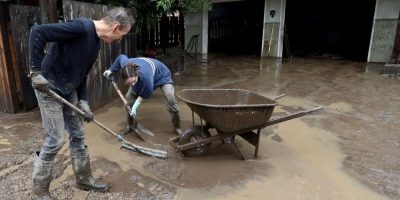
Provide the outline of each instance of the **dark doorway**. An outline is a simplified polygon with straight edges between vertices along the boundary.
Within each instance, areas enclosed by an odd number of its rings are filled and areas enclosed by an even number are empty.
[[[373,21],[375,5],[376,0],[355,1],[339,0],[330,0],[326,1],[316,0],[306,0],[302,1],[294,0],[287,0],[285,22],[287,35],[291,52],[296,57],[318,57],[344,59],[363,61],[367,60]],[[284,56],[287,56],[286,47],[284,50]],[[287,47],[287,43],[283,46]]]
[[[260,55],[263,26],[264,4],[264,0],[244,0],[246,1],[241,1],[218,3],[213,4],[213,9],[209,13],[208,38],[208,48],[210,53],[239,54],[253,54]]]

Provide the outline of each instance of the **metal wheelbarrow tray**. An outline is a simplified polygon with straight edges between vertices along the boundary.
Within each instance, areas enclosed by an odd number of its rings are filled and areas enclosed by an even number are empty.
[[[221,140],[225,143],[233,144],[242,159],[244,158],[234,141],[236,135],[239,135],[251,144],[255,146],[255,152],[254,157],[257,157],[258,152],[261,129],[267,126],[289,120],[322,109],[320,106],[315,108],[298,112],[292,113],[282,116],[271,118],[274,109],[278,104],[275,100],[283,96],[281,95],[273,100],[246,90],[236,89],[188,89],[177,92],[177,96],[189,106],[192,112],[193,127],[185,130],[181,136],[171,138],[171,144],[188,156],[198,156],[205,155],[210,147],[212,141]],[[200,125],[195,125],[194,120],[194,112],[200,117]],[[212,137],[208,130],[214,127],[218,134]]]

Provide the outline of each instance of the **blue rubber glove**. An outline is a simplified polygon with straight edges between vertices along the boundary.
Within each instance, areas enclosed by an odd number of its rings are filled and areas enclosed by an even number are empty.
[[[140,105],[142,103],[140,102],[137,100],[136,100],[133,105],[131,109],[130,116],[134,118],[136,117],[137,109]]]

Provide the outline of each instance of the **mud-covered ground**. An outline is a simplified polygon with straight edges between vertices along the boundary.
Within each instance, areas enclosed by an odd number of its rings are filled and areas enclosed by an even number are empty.
[[[112,184],[112,189],[106,193],[89,192],[77,190],[74,186],[74,177],[71,169],[67,141],[58,157],[50,190],[52,195],[60,199],[364,199],[400,199],[400,125],[400,97],[398,92],[400,88],[400,80],[395,77],[381,75],[382,65],[336,60],[314,59],[296,59],[288,61],[271,60],[240,56],[231,57],[212,55],[208,64],[202,64],[187,60],[174,61],[173,71],[176,91],[187,88],[238,88],[250,90],[267,97],[273,97],[285,93],[287,97],[277,100],[280,104],[275,110],[275,115],[301,110],[320,105],[325,109],[312,114],[268,127],[262,130],[258,159],[253,159],[254,147],[238,136],[235,141],[247,160],[241,160],[233,145],[218,141],[213,143],[210,150],[205,157],[195,158],[184,157],[173,149],[169,143],[169,138],[174,137],[168,113],[164,108],[162,94],[158,90],[149,101],[144,102],[138,111],[138,120],[156,135],[146,139],[147,143],[168,151],[169,158],[165,160],[148,157],[120,148],[121,143],[112,136],[92,123],[85,125],[86,139],[92,161],[92,170],[95,177]],[[31,179],[34,152],[38,150],[45,136],[41,125],[39,112],[34,110],[26,113],[14,114],[0,113],[0,199],[30,199]],[[122,130],[125,126],[125,114],[119,99],[96,111],[96,119],[115,131]],[[192,124],[192,112],[183,102],[179,101],[183,128],[189,128]],[[129,141],[144,144],[136,135],[125,135]],[[212,135],[217,134],[214,129],[210,131]]]

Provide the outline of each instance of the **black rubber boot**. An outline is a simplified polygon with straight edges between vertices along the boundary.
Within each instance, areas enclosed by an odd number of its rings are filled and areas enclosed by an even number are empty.
[[[76,179],[76,185],[79,189],[86,190],[86,191],[91,190],[103,192],[107,191],[110,187],[110,185],[96,181],[93,177],[91,171],[90,163],[90,159],[87,150],[87,146],[86,149],[82,150],[83,149],[75,150],[71,150],[71,154],[72,166]]]
[[[34,163],[33,174],[33,182],[32,195],[32,199],[37,200],[51,200],[55,199],[50,195],[49,190],[50,183],[52,179],[52,173],[54,165],[54,161],[46,161],[42,160],[38,157],[40,152],[36,152],[36,159]]]
[[[182,131],[180,127],[180,117],[179,112],[171,112],[170,115],[171,113],[171,118],[173,126],[174,131],[179,135],[183,134],[182,133]]]
[[[128,114],[127,115],[127,124],[126,128],[122,131],[121,130],[120,135],[125,135],[133,131],[134,130],[132,126],[134,126],[133,121],[134,121],[132,117]]]

